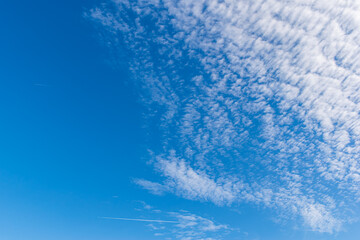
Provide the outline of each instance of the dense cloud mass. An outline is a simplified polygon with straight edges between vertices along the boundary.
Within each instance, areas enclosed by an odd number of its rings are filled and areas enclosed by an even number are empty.
[[[332,232],[340,230],[342,225],[354,217],[350,210],[359,199],[360,175],[360,1],[297,1],[201,0],[197,1],[183,0],[174,1],[170,0],[114,0],[90,11],[88,15],[105,29],[107,39],[112,47],[125,49],[131,57],[129,64],[144,105],[148,108],[149,124],[156,126],[157,141],[151,148],[154,168],[163,178],[163,182],[154,182],[138,178],[137,183],[155,194],[170,192],[188,199],[214,202],[219,205],[228,205],[236,203],[253,203],[275,210],[283,217],[303,221],[305,227],[322,232]]]

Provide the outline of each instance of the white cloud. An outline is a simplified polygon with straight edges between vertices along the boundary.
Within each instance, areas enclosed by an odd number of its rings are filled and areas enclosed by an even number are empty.
[[[148,219],[140,219],[128,218],[112,217],[100,217],[103,219],[115,220],[132,221],[144,222],[161,223],[178,223],[175,221],[162,220]]]
[[[219,205],[226,204],[233,202],[236,196],[237,192],[242,185],[238,182],[234,182],[229,179],[217,179],[219,180],[212,179],[209,175],[202,171],[197,171],[192,168],[183,160],[179,159],[176,156],[172,155],[167,159],[158,156],[157,162],[157,166],[160,171],[167,179],[166,185],[169,190],[174,192],[179,195],[189,199],[197,199],[211,201]]]
[[[149,218],[135,218],[113,217],[101,217],[101,219],[127,221],[133,221],[141,223],[146,223],[146,226],[153,232],[154,236],[162,236],[168,239],[179,239],[183,240],[188,239],[196,240],[211,239],[223,239],[223,237],[232,231],[238,231],[224,224],[220,224],[212,220],[184,210],[173,212],[168,212],[161,210],[153,211],[153,208],[144,208],[146,214]],[[148,204],[142,201],[138,201],[146,206],[150,206]]]
[[[124,44],[132,51],[134,58],[130,64],[136,80],[141,89],[143,102],[149,107],[150,124],[159,128],[160,134],[162,147],[155,162],[156,169],[166,178],[163,184],[142,180],[135,182],[156,194],[169,191],[186,198],[211,201],[217,204],[228,204],[238,201],[254,202],[302,217],[305,224],[315,231],[330,232],[339,230],[342,223],[346,221],[346,208],[351,208],[359,198],[360,182],[360,114],[360,1],[285,1],[268,0],[255,2],[246,0],[152,1],[130,1],[122,0],[91,11],[90,15],[112,33],[111,37]]]
[[[321,232],[329,232],[338,231],[341,225],[341,221],[340,221],[332,216],[331,215],[324,205],[316,204],[309,204],[311,205],[304,206],[301,211],[301,215],[303,216],[304,220],[312,229],[313,230]]]
[[[178,239],[213,239],[211,238],[204,237],[209,233],[213,233],[222,232],[228,230],[229,228],[227,225],[217,224],[212,221],[208,219],[188,212],[182,211],[184,212],[169,213],[176,218],[180,222],[176,225],[177,229],[174,232]],[[222,239],[221,235],[217,235],[217,239]]]
[[[147,190],[156,195],[162,195],[167,189],[167,187],[161,184],[157,183],[142,179],[135,179],[134,182],[138,185],[142,187]]]

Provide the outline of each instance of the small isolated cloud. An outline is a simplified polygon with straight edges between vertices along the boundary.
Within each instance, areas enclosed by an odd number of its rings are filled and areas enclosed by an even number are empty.
[[[211,236],[215,239],[223,239],[222,235],[230,229],[227,225],[217,224],[210,220],[197,215],[186,212],[178,212],[176,213],[169,213],[177,219],[179,223],[175,227],[177,228],[172,230],[175,235],[177,239],[184,239],[182,240],[189,239],[212,239]]]
[[[181,211],[177,212],[167,212],[166,214],[172,218],[177,220],[175,225],[168,226],[161,224],[155,224],[147,225],[154,231],[154,235],[159,234],[165,237],[173,237],[176,239],[186,240],[187,239],[199,240],[206,239],[222,239],[232,231],[234,230],[227,225],[219,224],[207,218],[191,213],[187,211]]]
[[[177,218],[179,222],[176,226],[182,229],[191,228],[195,228],[203,232],[212,231],[217,231],[222,229],[226,229],[230,228],[226,225],[216,224],[212,221],[208,219],[192,214],[188,212],[184,212],[180,213],[172,213],[170,214]]]
[[[167,191],[167,187],[161,184],[142,179],[135,179],[134,182],[138,185],[142,187],[147,190],[156,195],[161,195],[165,192]]]

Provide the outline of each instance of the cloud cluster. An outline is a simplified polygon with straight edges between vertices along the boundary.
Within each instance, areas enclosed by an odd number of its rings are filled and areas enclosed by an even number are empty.
[[[180,212],[169,213],[177,219],[179,223],[175,227],[173,230],[173,234],[175,234],[176,238],[184,240],[191,239],[209,239],[207,240],[216,239],[223,239],[222,235],[226,234],[227,229],[229,228],[227,225],[217,224],[211,220],[191,213],[184,211]],[[211,235],[217,238],[208,237]]]
[[[142,201],[138,202],[143,206],[137,211],[144,211],[150,218],[135,218],[113,217],[101,217],[101,219],[125,221],[132,221],[146,223],[147,227],[152,231],[155,236],[161,236],[166,239],[197,240],[209,240],[216,239],[220,240],[232,230],[228,225],[219,224],[210,219],[197,215],[188,211],[182,210],[175,212],[165,212],[155,208]]]
[[[186,198],[210,201],[221,205],[236,202],[251,202],[277,209],[295,217],[299,215],[310,229],[322,232],[336,232],[347,218],[347,212],[359,198],[360,179],[360,4],[357,0],[343,1],[278,1],[218,0],[180,1],[162,0],[140,1],[115,0],[90,11],[88,15],[104,27],[115,45],[124,45],[133,57],[130,64],[144,104],[149,108],[149,123],[163,137],[151,148],[157,155],[154,162],[155,169],[164,177],[164,183],[156,183],[145,180],[137,180],[138,184],[156,194],[168,191]]]

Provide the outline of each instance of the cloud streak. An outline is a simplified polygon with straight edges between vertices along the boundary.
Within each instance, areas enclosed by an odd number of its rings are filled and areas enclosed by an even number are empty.
[[[129,221],[146,222],[163,223],[178,223],[180,222],[174,221],[162,220],[146,219],[127,218],[111,217],[100,217],[101,219],[118,220]]]

